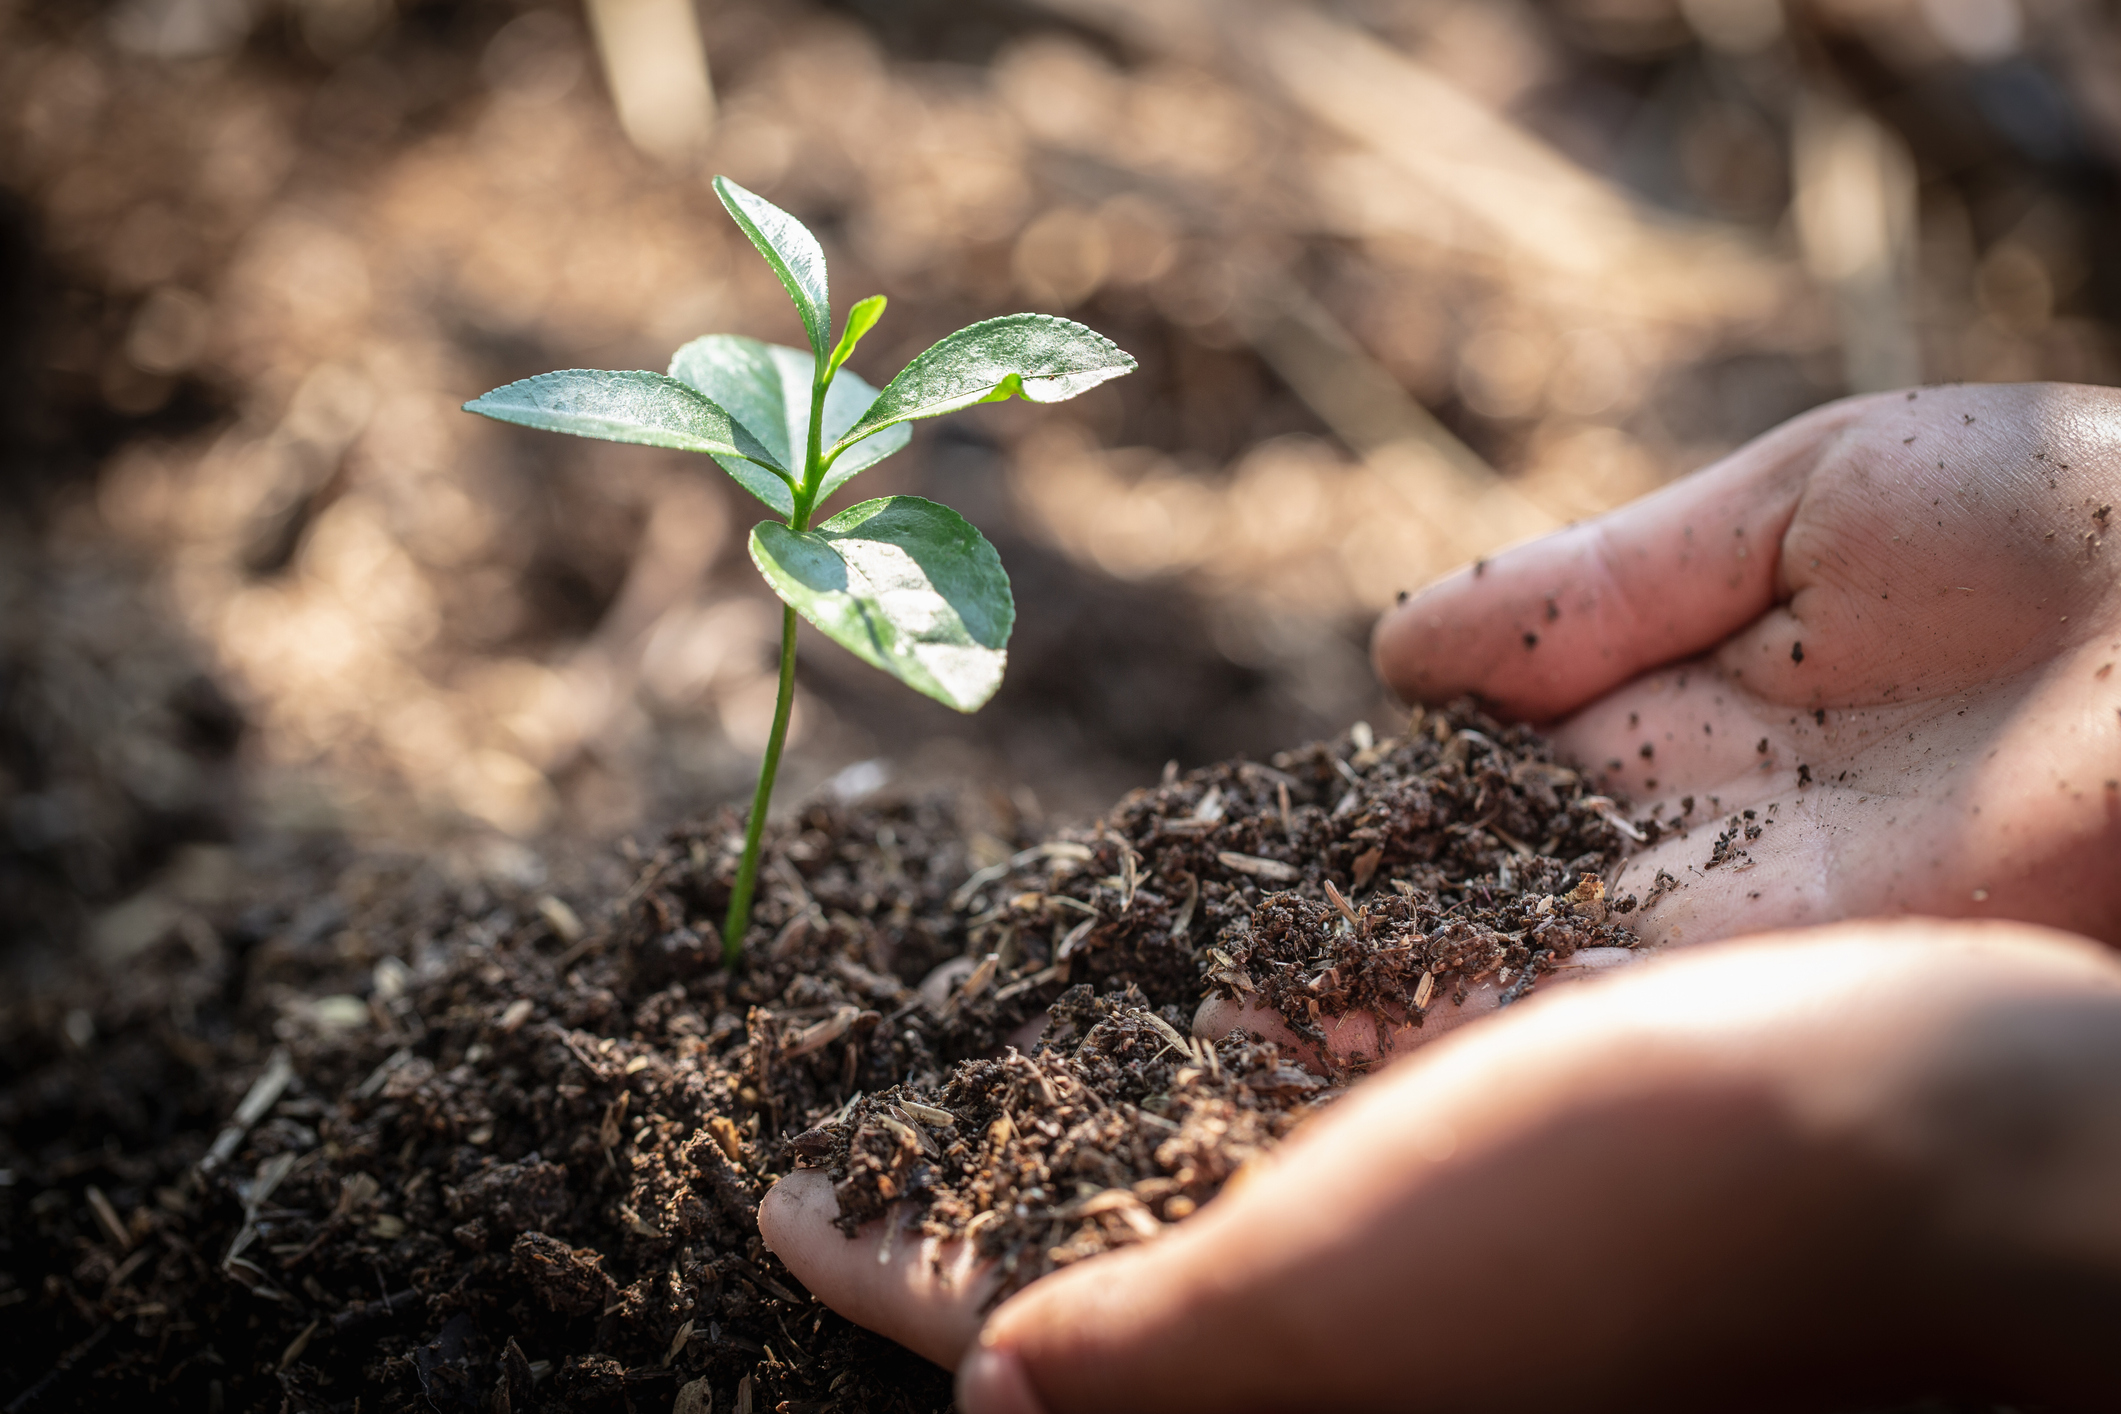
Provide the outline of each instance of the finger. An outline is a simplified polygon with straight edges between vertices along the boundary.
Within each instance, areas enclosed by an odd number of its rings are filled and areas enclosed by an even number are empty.
[[[1700,1407],[1739,1387],[1766,1403],[1850,1393],[1860,1380],[1950,1379],[1965,1330],[1986,1328],[1989,1268],[1943,1269],[1912,1211],[1945,1198],[1912,1178],[1963,1136],[1952,1101],[1983,1037],[2039,1051],[2055,1008],[2075,1009],[2077,1035],[2121,1022],[2121,968],[2096,948],[2034,929],[1913,923],[1865,925],[1678,956],[1477,1027],[1362,1087],[1301,1131],[1260,1175],[1157,1242],[1064,1269],[1011,1298],[986,1324],[960,1396],[967,1414],[1155,1408],[1174,1414],[1244,1407],[1632,1408]],[[2043,1074],[2071,1071],[2067,1054],[2042,1058]],[[989,1390],[1035,1397],[983,1403]]]
[[[1407,699],[1434,703],[1473,693],[1511,717],[1545,722],[1566,714],[1647,668],[1706,650],[1765,612],[1777,599],[1778,546],[1798,504],[1807,476],[1837,432],[1861,416],[1868,403],[1858,400],[1819,410],[1743,447],[1720,463],[1614,512],[1509,550],[1447,577],[1384,616],[1373,635],[1374,664],[1385,682]]]
[[[760,1204],[757,1222],[766,1245],[813,1294],[839,1314],[942,1365],[951,1367],[972,1342],[993,1289],[993,1263],[979,1261],[970,1243],[923,1238],[902,1223],[909,1214],[898,1211],[869,1224],[850,1239],[833,1224],[840,1213],[830,1177],[822,1170],[797,1170],[776,1183]]]
[[[1256,1003],[1212,996],[1201,1002],[1191,1027],[1196,1036],[1217,1042],[1239,1028],[1278,1044],[1286,1057],[1320,1075],[1351,1064],[1363,1064],[1391,1057],[1436,1040],[1498,1009],[1503,989],[1492,977],[1468,987],[1463,1002],[1448,994],[1432,1004],[1418,1021],[1384,1017],[1366,1009],[1320,1019],[1325,1038],[1323,1057],[1318,1044],[1296,1033],[1276,1009]],[[1538,979],[1541,992],[1631,962],[1636,955],[1626,948],[1585,948],[1556,963],[1552,971]]]
[[[975,1409],[982,1414],[1044,1414],[1044,1409],[1022,1362],[1009,1350],[975,1346],[959,1367],[956,1408]]]
[[[1798,763],[1821,764],[1825,733],[1811,715],[1763,704],[1711,661],[1696,659],[1646,674],[1601,697],[1548,731],[1557,753],[1593,772],[1600,791],[1630,799],[1636,812],[1697,794],[1703,814],[1712,814],[1708,793],[1736,794],[1794,788]]]

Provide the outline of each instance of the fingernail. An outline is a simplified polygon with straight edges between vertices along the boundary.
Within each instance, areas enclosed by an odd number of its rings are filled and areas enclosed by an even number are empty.
[[[1044,1407],[1034,1390],[1021,1360],[1008,1348],[976,1345],[959,1367],[956,1383],[956,1402],[961,1414],[1045,1414]]]

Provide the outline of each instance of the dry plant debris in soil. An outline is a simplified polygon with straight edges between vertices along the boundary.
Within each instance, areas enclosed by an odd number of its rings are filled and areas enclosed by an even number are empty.
[[[1415,714],[1404,736],[1374,741],[1366,728],[1259,763],[1226,761],[1129,794],[1093,829],[997,842],[1015,852],[980,867],[948,801],[810,805],[774,831],[743,972],[718,971],[715,937],[743,842],[733,813],[671,833],[615,897],[585,908],[492,884],[446,885],[420,869],[348,871],[327,898],[254,909],[226,947],[175,937],[63,1024],[46,1017],[47,1050],[20,1054],[36,1018],[22,1017],[0,1105],[2,1187],[17,1410],[103,1407],[121,1397],[209,1408],[309,1410],[938,1410],[950,1400],[943,1374],[824,1310],[761,1245],[753,1214],[766,1186],[799,1164],[831,1167],[848,1225],[892,1210],[908,1231],[972,1235],[1017,1283],[1182,1220],[1339,1088],[1243,1033],[1207,1047],[1187,1038],[1193,1009],[1209,992],[1265,1000],[1301,1035],[1351,1006],[1408,1013],[1491,975],[1514,995],[1575,948],[1631,942],[1599,896],[1627,822],[1529,732],[1463,709]],[[1043,1016],[1047,1034],[1026,1052],[1007,1044]]]

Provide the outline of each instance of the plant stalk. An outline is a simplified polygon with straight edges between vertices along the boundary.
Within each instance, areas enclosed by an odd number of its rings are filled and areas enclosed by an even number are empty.
[[[744,850],[725,925],[723,961],[725,968],[734,970],[741,961],[757,876],[763,835],[778,766],[793,708],[796,629],[796,609],[784,606],[778,695],[772,726],[747,826]]]
[[[776,708],[746,830],[746,840],[725,923],[723,966],[732,972],[741,964],[759,866],[763,835],[779,763],[793,709],[797,614],[793,606],[784,606]],[[803,480],[795,493],[789,527],[798,532],[806,530],[824,470],[821,460],[822,414],[831,379],[821,365],[814,383]]]

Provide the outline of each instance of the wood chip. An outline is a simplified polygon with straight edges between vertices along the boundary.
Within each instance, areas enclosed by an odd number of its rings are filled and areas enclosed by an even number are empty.
[[[1065,980],[1070,970],[1069,962],[1063,961],[1033,974],[1020,978],[997,990],[995,994],[997,1000],[1007,1000],[1037,987],[1059,980]],[[1087,923],[1079,927],[1078,932],[1086,931],[1091,925]]]
[[[1056,961],[1065,962],[1072,957],[1095,926],[1098,920],[1094,917],[1079,924],[1065,936],[1056,952]]]
[[[1647,843],[1648,836],[1620,813],[1615,802],[1604,796],[1587,796],[1580,802],[1610,826],[1637,843]]]
[[[112,1244],[121,1252],[129,1251],[134,1243],[131,1235],[108,1198],[97,1185],[89,1185],[85,1191],[85,1196],[96,1220]]]
[[[321,1323],[321,1317],[311,1321],[290,1343],[285,1349],[276,1367],[277,1371],[284,1372],[302,1356]]]
[[[1608,915],[1605,884],[1598,875],[1585,875],[1563,900],[1575,916],[1593,924],[1604,922]]]
[[[1423,973],[1416,987],[1412,1001],[1414,1010],[1418,1013],[1425,1012],[1434,995],[1436,984],[1433,970]]]
[[[414,1059],[414,1052],[408,1048],[400,1048],[378,1065],[353,1093],[356,1099],[367,1100],[379,1093],[394,1072]]]
[[[582,940],[585,930],[579,916],[565,901],[553,895],[547,895],[537,900],[536,909],[555,936],[563,943],[571,946]]]
[[[1382,861],[1384,850],[1380,847],[1373,847],[1357,857],[1353,863],[1351,873],[1353,889],[1358,890],[1368,887],[1375,875]]]
[[[358,1171],[342,1177],[339,1197],[331,1215],[335,1218],[350,1215],[374,1199],[380,1191],[380,1184],[374,1177],[365,1172]]]
[[[794,956],[806,941],[813,926],[813,915],[807,911],[799,913],[785,924],[768,948],[769,958],[775,961],[782,961]]]
[[[1224,867],[1249,876],[1279,883],[1296,882],[1301,876],[1301,871],[1292,865],[1275,860],[1228,851],[1218,852],[1217,859]]]
[[[522,997],[510,1002],[499,1017],[497,1025],[498,1030],[504,1034],[514,1034],[529,1019],[535,1009],[535,1004],[530,998]]]
[[[785,1037],[782,1042],[782,1053],[785,1058],[793,1059],[810,1054],[839,1039],[847,1033],[861,1014],[860,1008],[844,1005],[837,1008],[832,1016]]]
[[[977,871],[950,897],[951,908],[961,911],[966,908],[975,894],[986,885],[1004,879],[1017,864],[1012,859]]]
[[[1199,823],[1215,823],[1220,821],[1225,815],[1224,796],[1219,786],[1211,786],[1196,806],[1192,814],[1192,821]]]
[[[231,1123],[222,1129],[211,1148],[197,1166],[200,1174],[210,1174],[232,1157],[245,1135],[279,1099],[295,1076],[291,1059],[286,1049],[274,1049],[265,1068],[241,1101]]]
[[[960,1002],[969,1002],[982,994],[992,982],[999,968],[1000,956],[998,952],[990,952],[980,962],[962,986],[959,995]]]
[[[923,1153],[932,1158],[938,1156],[940,1152],[933,1140],[926,1132],[924,1127],[917,1125],[914,1117],[900,1105],[894,1104],[887,1107],[888,1118],[894,1122],[899,1132],[912,1134]]]
[[[1184,1054],[1194,1054],[1188,1038],[1160,1016],[1153,1011],[1143,1010],[1136,1013],[1156,1030],[1174,1047]]]
[[[830,966],[835,974],[875,1000],[882,1001],[899,1001],[908,991],[898,979],[874,972],[847,956],[838,954],[831,961]]]
[[[1521,857],[1529,858],[1535,853],[1529,845],[1495,825],[1491,824],[1484,827]]]
[[[1188,872],[1185,876],[1185,894],[1169,935],[1174,944],[1182,944],[1188,936],[1192,919],[1200,894],[1199,880],[1196,875]]]
[[[947,1110],[907,1100],[900,1100],[900,1105],[908,1114],[926,1124],[938,1127],[953,1126],[957,1121],[957,1117]]]
[[[1347,900],[1330,879],[1324,881],[1323,886],[1329,900],[1343,916],[1351,928],[1359,929],[1361,921]]]

